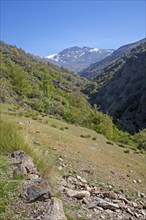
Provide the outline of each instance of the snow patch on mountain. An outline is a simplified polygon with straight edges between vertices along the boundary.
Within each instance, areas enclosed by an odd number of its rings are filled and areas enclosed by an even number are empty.
[[[59,54],[51,54],[53,55],[49,55],[44,58],[51,59],[55,59],[53,58]]]
[[[90,52],[100,51],[99,50],[98,48],[93,48],[89,50],[91,51]]]

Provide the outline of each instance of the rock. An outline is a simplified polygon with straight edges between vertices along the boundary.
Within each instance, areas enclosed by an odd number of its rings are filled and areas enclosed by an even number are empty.
[[[112,199],[117,199],[118,197],[118,195],[112,191],[108,191],[103,193],[104,197],[106,197]]]
[[[51,204],[49,209],[47,213],[44,218],[44,220],[67,220],[67,219],[64,213],[62,201],[61,200],[57,198],[53,198],[51,202]]]
[[[28,176],[31,176],[31,178],[38,178],[40,176],[39,173],[36,168],[31,157],[28,156],[25,152],[20,150],[19,152],[19,150],[14,152],[11,155],[13,163],[13,164],[17,166],[17,167],[14,171],[14,175],[18,174],[16,173],[21,173]]]
[[[146,213],[142,208],[141,211],[142,215],[144,215],[145,217]]]
[[[113,214],[113,211],[109,209],[108,209],[104,211],[106,212],[106,213],[110,215]]]
[[[18,123],[19,125],[23,125],[21,126],[25,125],[23,122],[19,121],[15,123]]]
[[[95,201],[97,202],[97,205],[105,209],[116,210],[114,209],[119,209],[119,205],[117,204],[111,203],[113,202],[108,202],[101,198],[97,197]]]
[[[82,202],[85,204],[89,204],[89,201],[84,197]]]
[[[129,207],[126,209],[129,214],[133,215],[133,213]]]
[[[67,194],[69,197],[73,197],[79,199],[83,199],[85,197],[89,197],[90,196],[90,192],[82,190],[82,191],[69,190],[68,189]]]
[[[133,183],[136,183],[136,180],[133,180]]]
[[[93,201],[89,204],[88,204],[87,208],[90,209],[92,209],[96,207],[98,203],[96,200],[94,201]]]
[[[86,184],[87,182],[85,179],[79,176],[77,176],[77,179],[81,181],[82,183]]]
[[[132,205],[134,208],[138,207],[137,203],[133,202],[132,201]]]
[[[52,194],[52,193],[47,181],[42,179],[40,179],[33,184],[33,185],[28,187],[25,192],[23,196],[22,194],[23,201],[29,203],[39,201],[46,201],[46,200],[51,198]]]

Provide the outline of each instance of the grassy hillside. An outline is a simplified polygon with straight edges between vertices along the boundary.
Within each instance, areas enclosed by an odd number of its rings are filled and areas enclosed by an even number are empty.
[[[56,196],[62,199],[63,195],[59,192],[60,180],[63,175],[80,175],[87,179],[89,183],[94,184],[105,189],[111,188],[118,192],[122,191],[130,198],[139,201],[142,199],[137,196],[145,191],[145,155],[139,152],[141,151],[127,145],[118,145],[115,143],[110,141],[103,136],[90,129],[67,123],[57,119],[39,114],[37,120],[33,120],[30,116],[26,116],[24,108],[16,109],[16,106],[3,104],[1,107],[1,132],[2,136],[0,148],[0,170],[2,178],[0,181],[1,186],[1,190],[0,190],[2,201],[0,199],[0,209],[1,211],[0,218],[5,219],[16,219],[17,214],[14,209],[10,209],[10,205],[18,195],[17,189],[23,181],[23,178],[20,176],[15,179],[11,179],[12,172],[12,168],[6,155],[14,150],[21,149],[28,153],[34,160],[37,167],[43,176],[48,179]],[[77,219],[76,214],[77,210],[66,201],[63,200],[66,213],[70,213],[68,219]],[[61,170],[60,167],[62,163],[66,165]],[[140,137],[135,138],[142,138],[142,133]]]

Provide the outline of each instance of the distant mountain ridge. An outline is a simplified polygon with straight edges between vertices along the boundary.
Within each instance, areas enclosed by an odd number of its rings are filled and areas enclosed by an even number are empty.
[[[89,94],[91,103],[96,104],[103,113],[107,113],[112,116],[114,120],[120,124],[127,130],[132,132],[136,132],[142,129],[146,128],[146,39],[145,39],[126,47],[124,55],[112,62],[104,68],[100,70],[100,74],[95,76],[94,81],[98,83],[100,87],[94,94]],[[123,50],[124,47],[121,47],[121,49]]]
[[[102,49],[86,47],[81,47],[76,46],[68,48],[64,50],[63,50],[57,54],[50,55],[45,57],[48,61],[59,66],[62,66],[68,69],[77,73],[86,68],[92,63],[94,63],[103,59],[111,54],[114,50],[115,49]]]
[[[111,54],[103,59],[90,65],[90,66],[83,70],[79,72],[79,75],[82,77],[84,77],[90,80],[94,80],[97,77],[104,71],[101,71],[113,62],[125,55],[129,53],[134,53],[136,52],[136,48],[141,44],[145,42],[145,39],[142,39],[142,40],[129,44],[122,46],[116,50]]]

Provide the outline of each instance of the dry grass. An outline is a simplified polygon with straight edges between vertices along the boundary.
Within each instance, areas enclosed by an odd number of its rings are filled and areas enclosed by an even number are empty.
[[[116,189],[127,189],[132,192],[139,191],[144,193],[145,187],[145,155],[139,154],[134,154],[134,151],[130,150],[130,154],[123,153],[125,149],[120,147],[115,143],[112,145],[107,144],[107,139],[103,136],[99,134],[92,130],[78,126],[68,124],[59,120],[47,117],[43,117],[41,122],[32,120],[32,124],[28,124],[27,121],[30,119],[23,117],[11,116],[7,116],[7,120],[8,119],[16,123],[19,120],[24,123],[23,129],[27,135],[28,140],[32,145],[35,141],[41,144],[38,146],[34,145],[43,152],[47,157],[47,163],[52,165],[55,169],[51,173],[51,181],[53,181],[53,187],[57,187],[56,168],[58,167],[59,160],[58,159],[60,154],[64,158],[64,162],[68,165],[65,169],[57,173],[61,175],[68,172],[77,173],[83,176],[90,181],[95,183],[99,185],[102,183],[106,186],[111,185]],[[79,137],[83,134],[85,135],[89,135],[96,138],[93,142],[92,138],[85,138]],[[133,183],[134,179],[138,180],[139,178],[142,182],[140,183]],[[60,130],[61,127],[68,127],[68,129]],[[52,124],[55,125],[52,128]],[[91,171],[88,173],[85,171]],[[45,123],[47,120],[47,124]]]

